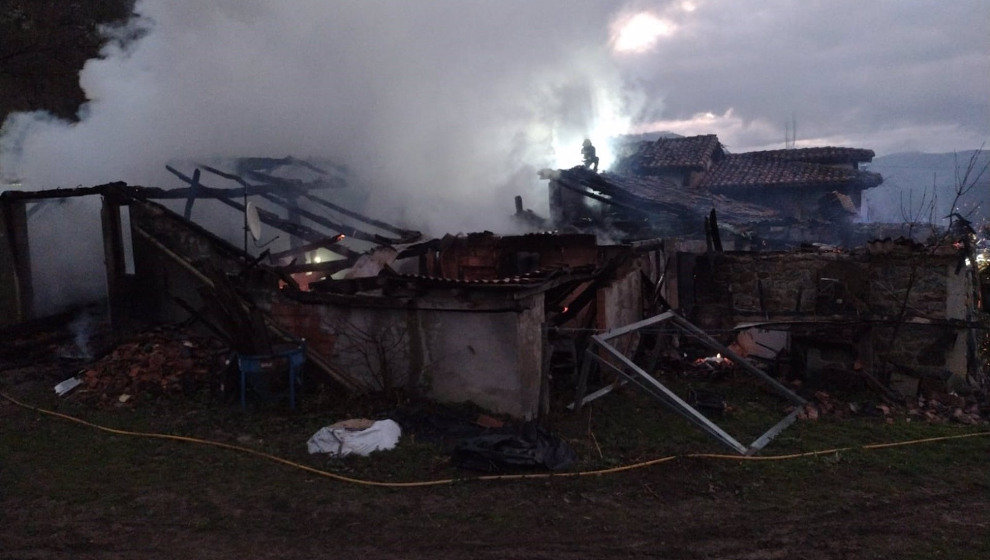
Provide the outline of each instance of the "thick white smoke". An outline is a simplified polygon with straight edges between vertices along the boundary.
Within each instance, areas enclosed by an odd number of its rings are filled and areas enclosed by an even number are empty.
[[[182,186],[163,169],[166,162],[232,156],[286,156],[326,158],[347,166],[360,187],[371,193],[371,211],[433,233],[506,229],[514,195],[522,193],[528,206],[545,209],[545,192],[535,176],[539,167],[578,164],[580,139],[586,135],[622,133],[638,98],[629,94],[608,53],[608,16],[616,9],[596,2],[327,2],[320,0],[139,0],[133,25],[146,27],[147,35],[126,49],[108,46],[105,59],[88,61],[79,78],[89,101],[78,124],[62,123],[40,113],[14,115],[5,123],[0,168],[7,178],[17,177],[32,188],[97,184],[121,180],[141,185]]]

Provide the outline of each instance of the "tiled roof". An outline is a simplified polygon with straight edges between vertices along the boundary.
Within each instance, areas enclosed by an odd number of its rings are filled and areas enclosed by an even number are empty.
[[[545,283],[562,272],[563,268],[557,267],[533,271],[525,274],[502,278],[469,280],[414,274],[393,274],[383,275],[384,281],[389,284],[404,282],[414,284],[421,287],[459,287],[519,289],[537,286]],[[594,266],[580,266],[566,269],[563,274],[571,274],[587,273],[593,270]]]
[[[700,185],[714,192],[721,192],[743,188],[764,187],[792,187],[797,188],[818,187],[837,189],[848,187],[869,188],[880,184],[883,180],[878,174],[844,168],[839,168],[826,165],[768,157],[761,152],[726,155],[705,176]]]
[[[866,149],[828,146],[829,147],[819,147],[788,149],[772,150],[752,152],[737,155],[745,155],[755,157],[763,157],[786,161],[796,161],[809,163],[826,164],[855,163],[871,161],[875,155],[874,151]]]
[[[776,210],[754,204],[734,200],[699,189],[686,188],[672,181],[654,177],[622,175],[611,173],[599,174],[580,166],[567,170],[561,170],[556,179],[566,183],[573,187],[581,187],[603,193],[620,202],[648,210],[653,209],[685,216],[692,215],[700,217],[707,216],[711,209],[715,208],[725,222],[739,224],[772,220],[780,217]]]
[[[646,172],[670,168],[690,168],[705,169],[716,154],[721,152],[721,147],[716,134],[680,138],[661,138],[654,142],[643,143],[637,151],[629,157],[624,164],[641,172]]]

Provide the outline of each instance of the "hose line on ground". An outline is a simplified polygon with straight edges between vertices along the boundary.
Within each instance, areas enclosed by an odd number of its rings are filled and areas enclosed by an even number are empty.
[[[20,407],[46,415],[59,418],[111,434],[191,443],[236,451],[299,469],[312,474],[347,483],[369,486],[397,488],[406,488],[448,485],[460,482],[560,478],[567,478],[587,476],[600,476],[644,468],[682,458],[745,461],[778,461],[833,454],[853,450],[871,450],[990,435],[990,431],[903,441],[844,447],[790,454],[765,456],[745,456],[704,453],[673,455],[617,467],[596,470],[556,473],[540,473],[501,475],[488,475],[472,477],[438,479],[425,481],[397,482],[367,480],[350,477],[319,469],[247,447],[193,437],[159,433],[125,430],[104,426],[62,413],[45,409],[22,402],[0,391],[0,397]]]

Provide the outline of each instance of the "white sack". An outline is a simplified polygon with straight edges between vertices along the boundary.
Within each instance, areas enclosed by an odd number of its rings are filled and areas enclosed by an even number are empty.
[[[307,442],[309,453],[328,453],[336,457],[342,457],[351,454],[366,456],[374,451],[391,449],[395,447],[401,435],[401,427],[395,422],[391,420],[375,421],[369,428],[362,430],[349,430],[343,427],[323,427],[312,436]]]

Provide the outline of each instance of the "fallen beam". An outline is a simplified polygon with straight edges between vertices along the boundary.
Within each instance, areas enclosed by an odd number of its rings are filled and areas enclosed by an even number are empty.
[[[311,228],[282,219],[272,212],[258,208],[259,219],[264,223],[291,235],[309,242],[316,242],[324,240],[327,236],[325,234]],[[334,245],[327,247],[327,249],[342,256],[349,258],[357,258],[361,254],[344,246]],[[229,196],[216,197],[217,200],[241,212],[245,212],[246,208],[243,204],[235,201],[233,194]],[[183,181],[191,184],[193,179],[167,165],[166,169]],[[215,194],[225,192],[233,193],[239,189],[216,189],[200,186],[203,192],[211,192]]]

